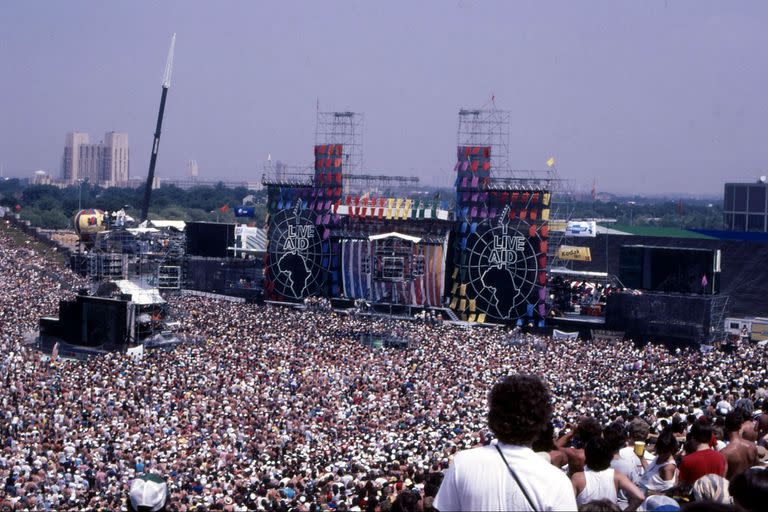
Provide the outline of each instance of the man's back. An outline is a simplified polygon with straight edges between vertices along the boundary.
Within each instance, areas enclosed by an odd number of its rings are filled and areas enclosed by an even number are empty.
[[[457,510],[533,510],[494,446],[491,445],[461,452],[456,455],[452,464],[446,472],[444,479],[434,503],[435,507],[443,512]],[[576,503],[572,485],[566,475],[526,447],[499,444],[509,465],[513,468],[536,510],[576,510]]]
[[[755,443],[742,439],[734,439],[724,448],[720,452],[725,458],[727,462],[727,470],[726,477],[729,481],[735,476],[745,471],[758,463],[757,450]]]
[[[583,448],[567,447],[561,450],[566,456],[568,463],[568,472],[570,476],[576,472],[584,471],[585,461],[585,457]]]
[[[725,476],[726,466],[726,460],[722,454],[711,449],[697,451],[683,457],[680,467],[680,481],[691,485],[699,478],[707,474],[716,474],[720,476]]]

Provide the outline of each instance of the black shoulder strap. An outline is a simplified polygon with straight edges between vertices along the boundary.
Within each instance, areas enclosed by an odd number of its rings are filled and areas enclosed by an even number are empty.
[[[536,512],[537,509],[530,497],[525,488],[522,484],[520,480],[512,468],[507,461],[500,448],[496,443],[495,447],[508,469],[513,478],[524,495],[528,503],[533,511]]]

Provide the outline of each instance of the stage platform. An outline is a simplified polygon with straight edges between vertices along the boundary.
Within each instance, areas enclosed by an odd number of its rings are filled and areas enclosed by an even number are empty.
[[[582,339],[592,339],[592,330],[604,329],[606,322],[605,317],[601,317],[576,314],[567,314],[563,316],[550,317],[545,321],[548,328],[572,332],[577,331]]]
[[[288,307],[299,310],[306,310],[308,306],[302,303],[294,302],[283,301],[269,300],[265,300],[264,303],[275,306]]]
[[[478,327],[485,328],[510,327],[503,324],[484,322],[485,323],[475,322],[471,322],[459,320],[447,320],[443,323],[469,328]]]
[[[561,323],[566,324],[588,324],[592,328],[597,325],[604,325],[606,322],[605,317],[600,317],[585,315],[567,315],[563,316],[557,317],[552,317],[551,320]]]

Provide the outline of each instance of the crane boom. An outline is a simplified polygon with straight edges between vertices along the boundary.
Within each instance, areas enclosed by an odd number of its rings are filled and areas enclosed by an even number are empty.
[[[165,68],[162,85],[162,91],[155,133],[153,143],[147,180],[146,184],[141,216],[142,223],[147,220],[152,188],[159,145],[163,118],[168,89],[170,88],[176,34],[174,33],[172,37]]]

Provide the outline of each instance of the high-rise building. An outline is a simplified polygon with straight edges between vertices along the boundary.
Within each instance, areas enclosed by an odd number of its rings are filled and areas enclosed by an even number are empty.
[[[189,160],[187,164],[188,176],[193,180],[197,179],[199,174],[199,169],[198,164],[196,160]]]
[[[117,186],[127,184],[129,177],[129,154],[128,135],[125,133],[112,131],[105,134],[103,149],[103,173],[101,179],[110,186]]]
[[[97,144],[90,144],[88,133],[74,132],[67,134],[63,159],[62,179],[68,183],[74,183],[80,180],[87,180],[91,183],[106,186],[114,186],[127,184],[129,177],[129,154],[128,137],[126,133],[112,131],[105,134],[104,140]]]
[[[80,146],[89,143],[89,138],[88,133],[76,132],[67,133],[63,158],[62,177],[65,182],[74,183],[80,178],[79,173],[79,164]]]
[[[761,177],[756,183],[726,183],[724,194],[724,222],[727,230],[737,231],[768,232],[768,179]]]
[[[88,180],[91,184],[98,184],[101,182],[102,160],[102,143],[90,143],[79,145],[78,179]]]

